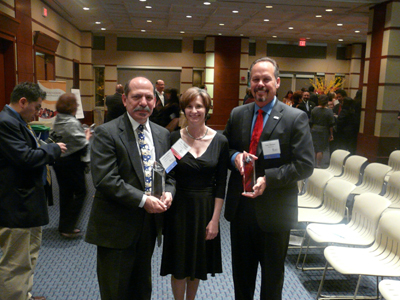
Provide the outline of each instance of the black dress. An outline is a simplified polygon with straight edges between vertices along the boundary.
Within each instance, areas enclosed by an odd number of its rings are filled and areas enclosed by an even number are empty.
[[[314,149],[315,152],[323,152],[328,149],[329,145],[330,131],[330,127],[334,126],[335,121],[332,110],[328,108],[315,107],[311,113],[310,124],[312,125],[311,130],[312,137]]]
[[[170,209],[164,215],[164,240],[161,270],[161,276],[171,274],[178,279],[183,279],[187,277],[206,280],[208,274],[222,273],[220,233],[212,240],[205,241],[206,228],[213,215],[215,197],[224,199],[229,155],[228,148],[228,142],[225,136],[217,133],[206,150],[200,157],[196,158],[189,152],[180,160],[173,170],[176,181],[176,193]],[[180,138],[180,131],[171,133],[171,146]]]

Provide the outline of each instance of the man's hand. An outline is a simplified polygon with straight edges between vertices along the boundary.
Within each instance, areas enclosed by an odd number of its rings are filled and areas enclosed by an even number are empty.
[[[67,149],[66,144],[60,142],[56,144],[59,145],[60,148],[62,153],[65,153]]]
[[[252,154],[248,153],[245,151],[242,152],[244,153],[239,153],[235,158],[235,166],[239,171],[242,176],[244,175],[244,171],[243,160],[246,159],[247,156],[249,156],[255,160],[259,159],[258,158],[258,157]]]
[[[163,203],[163,201],[153,196],[148,196],[146,200],[143,208],[149,213],[161,213],[166,211],[167,210],[167,206]]]
[[[167,209],[169,209],[172,203],[173,197],[172,199],[172,194],[169,192],[165,192],[161,199],[162,199],[163,203],[167,206]]]
[[[257,178],[257,182],[253,187],[253,193],[242,193],[243,196],[251,198],[255,198],[263,194],[264,191],[266,187],[266,180],[264,175],[263,177],[261,177]]]

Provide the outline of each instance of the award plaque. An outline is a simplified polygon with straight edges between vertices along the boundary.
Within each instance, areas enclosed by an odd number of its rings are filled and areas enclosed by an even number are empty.
[[[160,199],[164,195],[165,191],[165,181],[166,173],[164,168],[161,164],[156,161],[154,161],[152,169],[152,184],[151,195]]]
[[[243,156],[244,175],[243,176],[243,186],[244,192],[245,194],[249,193],[253,193],[253,185],[254,187],[256,181],[255,174],[255,160],[250,156]]]

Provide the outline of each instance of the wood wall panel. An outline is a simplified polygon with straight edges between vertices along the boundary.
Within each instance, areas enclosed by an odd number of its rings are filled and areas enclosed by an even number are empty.
[[[239,95],[240,64],[241,44],[241,38],[231,37],[215,37],[215,53],[214,82],[213,114],[207,124],[215,129],[222,130],[224,129],[232,109],[238,105]]]

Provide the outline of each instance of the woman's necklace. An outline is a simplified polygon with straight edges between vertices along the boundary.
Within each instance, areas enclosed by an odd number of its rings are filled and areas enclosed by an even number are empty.
[[[200,137],[196,138],[191,135],[188,130],[188,126],[186,126],[186,131],[189,137],[195,140],[201,140],[207,135],[208,131],[208,126],[205,133],[202,137]]]

